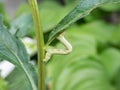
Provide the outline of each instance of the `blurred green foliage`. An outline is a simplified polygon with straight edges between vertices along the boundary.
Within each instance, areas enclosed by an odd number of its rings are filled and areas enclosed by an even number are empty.
[[[4,4],[0,1],[0,14],[4,16],[4,24],[8,26],[9,24],[9,16],[6,11],[5,8]]]
[[[120,90],[120,57],[120,7],[119,3],[117,4],[111,4],[102,6],[96,9],[88,16],[82,19],[78,20],[75,24],[70,27],[66,33],[66,37],[73,47],[73,52],[70,54],[65,56],[59,55],[53,56],[53,57],[47,64],[47,78],[50,78],[50,81],[47,81],[47,83],[52,82],[52,89],[48,89],[51,90]],[[65,4],[63,5],[56,1],[58,0],[43,0],[39,5],[41,18],[45,36],[45,38],[48,38],[49,33],[55,26],[66,14],[72,10],[79,0],[65,0]],[[30,14],[30,10],[28,5],[24,3],[23,3],[16,12],[16,16],[15,17],[10,23],[10,32],[18,37],[32,37],[32,39],[35,39],[33,28],[32,18]],[[15,90],[19,88],[21,90],[30,90],[27,86],[28,82],[26,81],[25,77],[21,71],[17,69],[16,69],[5,79],[10,83],[9,87],[9,90]],[[62,47],[60,43],[56,42],[53,43],[57,44],[56,47]],[[5,11],[4,10],[0,8],[0,13],[4,13]],[[0,89],[2,85],[0,81]],[[1,4],[0,7],[4,7]]]
[[[100,20],[101,21],[96,21],[79,26],[79,25],[72,26],[68,31],[66,36],[72,45],[73,47],[73,52],[70,54],[66,56],[55,56],[53,57],[51,62],[48,65],[48,71],[50,76],[48,77],[52,77],[53,81],[53,90],[98,90],[112,90],[112,88],[114,88],[113,90],[118,90],[114,86],[111,81],[116,75],[119,69],[120,65],[119,61],[120,59],[120,52],[118,48],[116,50],[116,47],[112,47],[112,45],[109,45],[110,41],[111,36],[112,38],[112,33],[116,30],[118,30],[118,28],[116,28],[116,26],[110,24],[110,25]],[[98,68],[99,66],[99,70]]]
[[[6,82],[1,76],[0,78],[0,90],[8,90],[8,82]]]

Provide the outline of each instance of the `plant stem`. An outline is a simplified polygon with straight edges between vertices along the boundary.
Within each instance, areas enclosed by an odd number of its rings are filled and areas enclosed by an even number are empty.
[[[40,18],[38,7],[37,2],[36,0],[28,0],[32,11],[32,14],[35,27],[35,30],[37,42],[38,56],[38,90],[45,90],[45,63],[43,62],[44,56],[44,40],[42,28]]]

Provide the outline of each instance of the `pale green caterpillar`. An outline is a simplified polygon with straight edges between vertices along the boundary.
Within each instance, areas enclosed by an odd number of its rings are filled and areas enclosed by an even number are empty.
[[[65,34],[65,32],[61,33],[57,38],[65,47],[67,49],[59,49],[53,48],[55,49],[50,48],[46,49],[46,54],[44,60],[44,62],[46,62],[50,59],[52,55],[57,54],[57,55],[61,55],[70,54],[68,53],[72,52],[72,45],[66,40],[64,36]]]

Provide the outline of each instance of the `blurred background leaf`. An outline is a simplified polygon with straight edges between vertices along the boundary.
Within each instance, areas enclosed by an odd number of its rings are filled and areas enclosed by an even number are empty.
[[[120,63],[119,65],[120,59],[120,8],[119,3],[117,4],[110,4],[104,5],[98,8],[93,11],[86,17],[79,20],[73,25],[70,27],[65,36],[72,45],[73,47],[73,52],[70,54],[65,56],[59,55],[57,55],[53,56],[51,60],[46,64],[47,68],[47,78],[46,82],[47,84],[48,90],[120,90],[120,81],[119,77],[120,73]],[[43,0],[39,2],[39,6],[42,23],[44,31],[45,42],[47,42],[50,32],[65,15],[73,9],[75,5],[80,1],[78,0]],[[34,28],[33,25],[29,7],[27,3],[23,3],[17,10],[15,14],[15,16],[11,21],[7,18],[7,22],[11,22],[8,25],[10,32],[18,37],[22,38],[26,37],[35,40]],[[5,79],[8,83],[8,90],[31,90],[30,85],[26,79],[26,78],[22,71],[17,69],[13,69],[15,70]],[[65,48],[56,40],[51,44],[53,47],[60,48]],[[32,61],[37,59],[37,55],[35,52],[36,49],[31,47],[35,54],[31,56]],[[4,7],[3,3],[0,7],[0,9],[5,11],[1,13],[7,12],[1,7]],[[34,48],[36,44],[37,43],[33,43]],[[26,44],[26,47],[28,47],[28,44]],[[6,18],[5,14],[3,14],[5,17]],[[7,16],[9,16],[8,13]]]
[[[101,56],[101,60],[105,67],[106,67],[109,74],[109,76],[111,79],[116,75],[119,70],[120,66],[120,63],[118,63],[120,60],[120,51],[114,48],[110,48],[108,49],[103,51],[100,56]]]
[[[0,78],[0,90],[8,90],[8,82],[6,81],[1,77]]]
[[[110,90],[111,88],[110,83],[109,85],[108,74],[105,72],[107,71],[103,64],[98,60],[97,59],[97,50],[96,52],[97,44],[96,39],[92,36],[88,34],[84,34],[80,33],[79,27],[77,31],[75,28],[73,32],[73,30],[69,30],[68,34],[67,32],[67,37],[70,42],[72,43],[73,47],[73,52],[70,54],[66,56],[54,56],[52,60],[48,66],[48,67],[48,71],[50,75],[51,74],[53,81],[53,90],[81,90],[79,89],[84,90]],[[51,70],[49,70],[49,69],[53,69]],[[50,71],[52,72],[49,72]]]
[[[0,14],[4,16],[4,24],[8,26],[9,24],[9,16],[5,9],[5,7],[3,3],[3,2],[0,1]]]
[[[26,80],[26,76],[25,76],[24,72],[19,69],[15,68],[12,72],[6,79],[8,82],[9,80],[8,86],[8,90],[32,90],[30,85],[27,79]]]
[[[42,24],[44,32],[48,32],[49,31],[53,28],[54,28],[57,23],[70,11],[73,7],[73,4],[75,5],[75,3],[73,3],[72,5],[68,5],[63,7],[63,6],[58,3],[54,1],[44,1],[44,3],[43,1],[41,5],[41,3],[39,4],[40,8],[40,13],[42,21]],[[33,29],[32,16],[30,14],[30,10],[28,4],[22,4],[17,11],[16,15],[17,19],[14,20],[11,24],[11,32],[16,33],[17,31],[17,36],[19,37],[23,37],[27,34],[28,36],[28,33],[30,37],[32,35],[30,34],[35,35],[31,33],[33,33]],[[21,13],[24,13],[24,15],[21,15]],[[23,24],[18,24],[21,23]],[[22,23],[23,22],[25,23]]]

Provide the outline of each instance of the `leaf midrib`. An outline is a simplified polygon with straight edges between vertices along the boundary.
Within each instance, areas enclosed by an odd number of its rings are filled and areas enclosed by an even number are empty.
[[[21,66],[21,67],[25,73],[27,77],[30,82],[31,86],[32,86],[33,90],[37,90],[37,88],[34,82],[34,81],[25,68],[24,64],[22,63],[20,58],[13,52],[15,51],[12,51],[6,43],[3,43],[6,47],[16,58]],[[3,39],[0,39],[4,42],[7,42]]]

